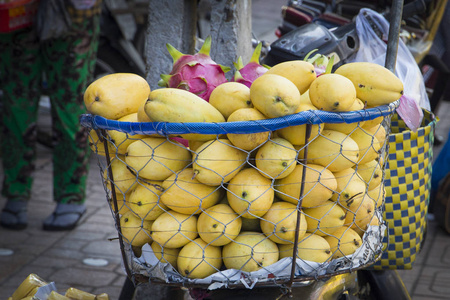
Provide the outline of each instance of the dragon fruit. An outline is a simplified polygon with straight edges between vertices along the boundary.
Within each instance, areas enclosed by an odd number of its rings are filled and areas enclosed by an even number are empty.
[[[193,93],[205,100],[209,101],[210,95],[214,88],[223,83],[228,82],[224,74],[231,68],[222,66],[213,61],[209,55],[211,46],[211,38],[209,35],[205,40],[199,52],[193,55],[184,54],[179,51],[170,44],[166,45],[169,52],[173,59],[173,66],[171,72],[168,74],[162,74],[158,86],[184,89]]]
[[[265,73],[268,69],[268,67],[259,64],[259,60],[261,52],[262,47],[262,43],[259,43],[255,49],[249,62],[249,63],[244,66],[242,61],[242,57],[239,57],[237,62],[233,64],[237,70],[234,76],[233,81],[241,83],[245,85],[250,88],[253,81]]]
[[[321,54],[317,54],[310,58],[309,56],[318,49],[314,49],[305,56],[304,61],[310,62],[314,66],[317,77],[318,77],[324,74],[330,74],[334,63],[334,56],[328,57],[325,55]]]

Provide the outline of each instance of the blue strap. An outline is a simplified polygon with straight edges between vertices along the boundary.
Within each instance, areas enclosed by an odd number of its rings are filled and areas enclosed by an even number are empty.
[[[225,134],[229,133],[240,134],[245,134],[272,131],[291,126],[307,124],[340,123],[353,123],[363,121],[372,120],[381,116],[385,116],[393,114],[400,101],[396,101],[390,104],[363,110],[347,112],[330,112],[318,110],[310,110],[282,117],[262,120],[231,122],[211,123],[199,122],[181,123],[159,122],[122,122],[114,120],[110,120],[97,115],[85,114],[80,116],[80,122],[82,126],[93,129],[115,130],[133,135],[138,134],[149,135],[147,134],[174,135],[193,133],[202,134]]]

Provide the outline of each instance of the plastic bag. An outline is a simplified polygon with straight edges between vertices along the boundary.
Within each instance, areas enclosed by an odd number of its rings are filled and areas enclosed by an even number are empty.
[[[382,15],[370,9],[365,8],[361,9],[356,19],[356,29],[360,44],[359,51],[349,60],[354,62],[363,61],[372,62],[384,66],[386,57],[387,43],[378,37],[381,33],[384,40],[387,40],[389,29],[389,23]],[[430,104],[426,90],[422,74],[413,56],[410,51],[401,39],[399,41],[395,73],[402,81],[404,85],[404,95],[412,99],[421,107],[430,111]],[[374,26],[378,32],[378,35],[374,30]],[[421,120],[416,123],[420,124]]]

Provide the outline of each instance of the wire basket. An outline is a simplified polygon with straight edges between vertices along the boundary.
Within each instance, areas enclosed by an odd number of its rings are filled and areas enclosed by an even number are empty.
[[[381,254],[385,227],[382,217],[384,201],[384,164],[391,117],[398,105],[398,101],[388,105],[356,111],[335,113],[317,110],[310,110],[283,117],[256,121],[209,123],[120,122],[93,115],[81,115],[81,124],[90,130],[90,145],[97,155],[105,190],[118,231],[125,269],[129,278],[137,282],[152,282],[190,287],[211,288],[225,288],[285,285],[347,273],[373,264]],[[179,137],[190,137],[189,142]]]

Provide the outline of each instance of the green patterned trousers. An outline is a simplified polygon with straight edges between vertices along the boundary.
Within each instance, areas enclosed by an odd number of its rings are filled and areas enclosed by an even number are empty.
[[[0,34],[0,88],[3,92],[0,120],[2,131],[0,135],[4,177],[2,195],[10,200],[29,200],[35,167],[36,152],[38,108],[42,85],[42,76],[45,71],[47,86],[47,93],[51,99],[52,139],[54,144],[53,155],[53,198],[59,203],[83,204],[85,200],[85,189],[88,170],[89,150],[87,142],[87,132],[79,123],[79,116],[85,112],[83,94],[88,84],[92,82],[98,45],[99,31],[99,14],[86,18],[81,22],[72,24],[71,34],[63,38],[52,39],[40,43],[35,31],[32,27],[6,34]]]

